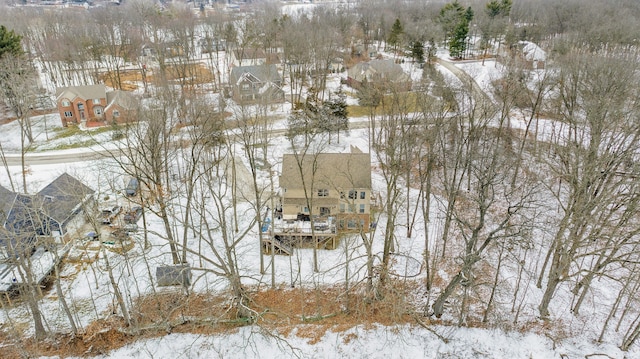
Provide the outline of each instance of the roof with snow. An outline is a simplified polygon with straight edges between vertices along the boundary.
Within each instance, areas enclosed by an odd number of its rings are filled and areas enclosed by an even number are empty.
[[[539,47],[539,46],[534,43],[527,41],[521,41],[518,43],[522,46],[522,50],[524,58],[529,61],[546,61],[546,52]]]

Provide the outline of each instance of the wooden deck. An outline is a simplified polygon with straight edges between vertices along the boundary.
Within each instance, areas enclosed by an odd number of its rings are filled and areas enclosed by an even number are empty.
[[[313,248],[314,246],[318,249],[335,249],[337,246],[337,233],[333,230],[319,230],[311,232],[309,231],[280,231],[274,230],[273,233],[262,233],[262,243],[263,253],[267,254],[271,254],[272,247],[277,255],[291,255],[294,248]]]

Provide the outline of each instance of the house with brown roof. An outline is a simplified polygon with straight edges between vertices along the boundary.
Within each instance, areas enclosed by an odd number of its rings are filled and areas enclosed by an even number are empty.
[[[267,64],[279,64],[281,61],[279,55],[275,52],[265,52],[264,50],[257,48],[239,48],[231,51],[231,62],[233,66],[253,66]]]
[[[347,78],[346,82],[350,87],[358,89],[365,82],[385,90],[392,88],[398,91],[407,91],[411,90],[412,83],[409,75],[405,73],[400,65],[389,59],[383,60],[376,59],[368,62],[361,62],[356,64],[347,70]]]
[[[325,223],[330,216],[339,230],[361,230],[368,231],[370,224],[371,202],[371,162],[369,153],[364,153],[353,146],[350,153],[326,153],[301,155],[287,154],[283,155],[282,173],[280,177],[282,216],[284,220],[308,220],[312,218],[318,222]]]
[[[99,83],[98,85],[78,86],[61,87],[56,89],[56,101],[62,124],[65,128],[69,123],[76,124],[85,123],[88,127],[104,125],[115,122],[121,123],[133,120],[133,112],[137,106],[135,99],[129,93],[120,90],[108,91],[105,85]]]

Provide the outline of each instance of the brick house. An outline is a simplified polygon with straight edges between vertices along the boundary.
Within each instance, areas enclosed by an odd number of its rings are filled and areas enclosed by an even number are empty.
[[[61,87],[56,89],[56,102],[60,116],[62,125],[66,127],[69,123],[74,124],[85,123],[88,127],[105,125],[114,122],[124,122],[132,120],[131,111],[135,109],[135,101],[131,95],[123,91],[118,90],[114,91],[107,91],[106,85],[98,84],[99,85],[77,86]]]

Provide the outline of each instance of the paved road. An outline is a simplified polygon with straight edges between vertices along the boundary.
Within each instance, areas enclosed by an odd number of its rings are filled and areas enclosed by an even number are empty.
[[[493,100],[489,96],[470,75],[461,69],[457,67],[454,63],[438,58],[436,62],[444,67],[454,74],[463,84],[471,84],[473,92],[476,96],[476,100],[484,100],[488,104],[493,104]]]
[[[25,154],[25,163],[28,165],[53,164],[68,163],[73,162],[93,160],[110,157],[110,151],[102,149],[98,150],[84,149],[74,149],[74,150],[42,152]],[[21,158],[20,154],[14,153],[6,153],[5,157],[8,165],[12,166],[21,164]],[[112,152],[118,150],[110,150]]]
[[[25,154],[25,165],[58,164],[102,159],[109,158],[118,154],[118,149],[97,149],[97,150],[85,148],[86,149],[79,149],[52,151],[47,152],[29,153]],[[6,153],[5,157],[8,165],[13,166],[19,166],[21,163],[21,157],[19,153]],[[356,129],[367,128],[369,123],[368,121],[355,121],[350,123],[350,129]],[[285,136],[286,130],[282,129],[274,129],[268,132],[273,136]]]

